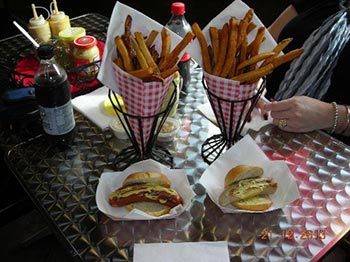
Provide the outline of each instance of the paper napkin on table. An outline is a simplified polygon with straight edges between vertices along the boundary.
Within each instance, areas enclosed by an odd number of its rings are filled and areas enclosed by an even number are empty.
[[[212,262],[228,262],[231,260],[229,258],[228,245],[226,241],[219,241],[217,242],[192,242],[170,243],[158,243],[136,244],[134,246],[134,255],[133,262],[181,262],[189,261]]]
[[[122,171],[118,172],[106,172],[101,175],[96,191],[96,201],[98,209],[112,219],[117,221],[124,220],[146,220],[169,219],[175,218],[183,213],[191,204],[195,194],[185,173],[184,169],[172,169],[152,159],[147,159],[134,163]],[[134,209],[130,211],[124,207],[112,207],[109,202],[109,195],[118,188],[122,186],[123,182],[128,175],[145,170],[152,172],[157,172],[166,175],[171,183],[171,187],[176,190],[183,200],[183,204],[172,208],[169,213],[158,217],[152,216],[138,209]]]
[[[107,98],[108,100],[108,88],[103,86],[90,93],[76,97],[76,98],[72,99],[73,108],[77,110],[103,130],[109,127],[110,122],[116,117],[111,115],[110,115],[103,111],[102,105]]]
[[[224,213],[262,213],[282,208],[288,205],[300,197],[299,189],[294,177],[285,161],[279,160],[271,161],[265,154],[251,136],[247,135],[222,154],[205,170],[198,182],[205,187],[210,198]],[[262,211],[255,211],[241,210],[236,208],[231,205],[225,206],[220,206],[219,202],[219,198],[224,189],[224,183],[225,177],[229,170],[238,165],[253,165],[262,167],[264,171],[263,177],[272,177],[278,185],[277,191],[269,196],[274,204],[269,209]]]

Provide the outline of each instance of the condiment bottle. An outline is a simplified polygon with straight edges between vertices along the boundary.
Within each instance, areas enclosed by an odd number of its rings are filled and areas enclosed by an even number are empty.
[[[54,37],[58,37],[60,31],[64,30],[71,27],[69,16],[65,15],[66,14],[62,11],[59,11],[58,9],[56,0],[53,0],[52,4],[53,2],[54,9],[49,19],[49,23],[51,30],[52,36]]]
[[[42,122],[43,129],[52,145],[60,148],[64,148],[72,144],[75,132],[75,122],[71,100],[71,95],[69,82],[65,71],[56,61],[54,57],[54,46],[49,44],[39,45],[37,52],[40,62],[38,69],[34,77],[35,95],[37,101]]]
[[[100,59],[100,54],[99,50],[97,46],[97,40],[94,36],[86,35],[87,36],[82,36],[75,39],[74,42],[73,61],[75,69],[82,67],[78,74],[86,80],[91,80],[95,77],[98,72],[99,66],[97,63]]]
[[[59,32],[59,40],[55,51],[55,55],[57,62],[67,70],[68,70],[72,69],[74,65],[73,60],[74,40],[77,38],[81,36],[85,36],[86,34],[86,30],[82,27],[72,27],[67,29],[66,29]]]
[[[51,32],[49,24],[45,18],[42,15],[38,16],[35,5],[33,3],[32,5],[33,17],[30,19],[27,27],[29,33],[39,44],[42,43],[48,42],[51,38]]]
[[[182,37],[184,37],[187,33],[191,31],[191,27],[185,17],[185,4],[182,2],[173,2],[171,5],[171,12],[172,14],[169,20],[166,25],[166,27]],[[189,54],[185,53],[181,59],[180,61],[181,61],[178,65],[180,69],[180,73],[183,79],[183,87],[187,87],[190,83],[191,76],[190,71],[191,58]]]

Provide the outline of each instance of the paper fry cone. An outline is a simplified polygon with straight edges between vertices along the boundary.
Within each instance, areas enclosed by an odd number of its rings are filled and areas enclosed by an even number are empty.
[[[148,142],[153,123],[156,118],[144,118],[159,113],[161,107],[165,96],[173,79],[173,75],[165,80],[165,83],[160,82],[144,83],[140,80],[119,69],[114,62],[118,55],[114,37],[123,35],[125,32],[125,22],[128,15],[132,16],[132,24],[131,29],[132,33],[137,32],[141,32],[144,36],[148,36],[153,29],[159,32],[163,29],[163,25],[148,17],[137,10],[130,7],[117,1],[113,10],[108,28],[101,66],[98,76],[99,81],[112,90],[123,97],[127,113],[136,117],[128,117],[130,124],[130,128],[135,136],[133,140],[133,145],[137,144],[140,149],[142,158]],[[169,30],[171,40],[171,44],[174,48],[183,38]],[[161,53],[162,41],[161,34],[158,34],[153,44],[158,53]],[[187,51],[188,45],[179,55],[181,58],[183,53]],[[141,123],[138,121],[142,119]]]
[[[152,30],[156,30],[160,33],[164,26],[147,16],[137,10],[130,7],[117,1],[114,7],[109,23],[101,65],[98,76],[100,82],[117,93],[119,93],[119,87],[114,85],[116,81],[113,67],[115,58],[117,57],[117,51],[114,39],[118,35],[122,35],[125,31],[125,18],[129,15],[133,18],[132,27],[132,32],[140,32],[147,37]],[[183,38],[169,30],[168,30],[171,37],[171,41],[172,47],[175,47]],[[154,42],[155,49],[160,53],[162,44],[161,37],[159,33]],[[184,52],[188,52],[189,47],[193,44],[189,44],[181,53],[179,56],[180,58]]]
[[[236,130],[239,130],[243,121],[246,116],[246,111],[250,106],[249,101],[244,101],[253,97],[256,95],[256,84],[242,85],[239,82],[215,76],[210,74],[204,73],[206,84],[209,92],[214,95],[210,98],[211,103],[220,128],[227,141],[232,141]]]
[[[115,74],[116,84],[118,87],[119,93],[123,98],[127,114],[133,116],[128,118],[131,128],[131,129],[134,134],[141,153],[143,155],[150,136],[153,123],[157,118],[152,117],[160,112],[165,97],[173,80],[173,76],[168,77],[165,81],[164,85],[161,81],[151,82],[145,82],[127,73],[114,64],[113,69]]]

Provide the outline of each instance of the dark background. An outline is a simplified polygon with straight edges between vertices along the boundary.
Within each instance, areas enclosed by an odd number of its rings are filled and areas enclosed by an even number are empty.
[[[49,9],[51,0],[0,0],[0,6],[1,10],[0,15],[1,29],[0,38],[7,37],[18,33],[18,30],[12,25],[12,21],[15,20],[25,27],[27,22],[32,16],[31,4],[33,3],[37,6],[42,6]],[[190,24],[197,22],[202,28],[223,9],[233,2],[232,0],[183,0],[186,5],[186,18]],[[59,10],[65,12],[68,16],[73,17],[88,13],[99,13],[109,17],[117,0],[88,1],[84,0],[57,0]],[[121,2],[136,9],[162,24],[164,24],[168,21],[170,14],[170,4],[175,1],[165,0],[122,0]],[[288,4],[289,0],[245,0],[244,2],[254,9],[256,13],[267,27]],[[42,15],[46,15],[43,10]]]

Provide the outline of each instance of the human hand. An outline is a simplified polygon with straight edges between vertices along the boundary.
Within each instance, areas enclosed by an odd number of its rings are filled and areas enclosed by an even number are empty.
[[[333,111],[332,104],[328,103],[312,98],[304,96],[296,96],[291,98],[279,101],[274,101],[263,106],[264,110],[269,111],[273,121],[272,123],[276,125],[280,128],[286,131],[295,132],[308,132],[316,130],[321,129],[331,128],[333,124],[333,119],[334,115]]]
[[[259,111],[261,116],[264,120],[268,120],[269,116],[269,112],[265,110],[265,104],[270,103],[270,101],[269,101],[263,96],[261,96],[258,100],[255,107],[256,107],[258,111]]]

